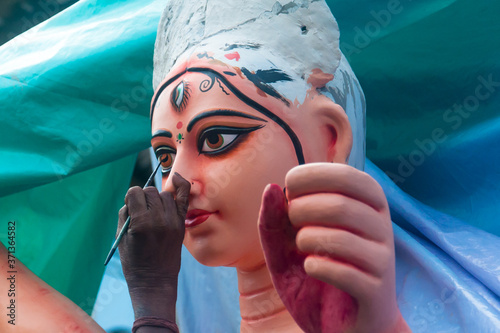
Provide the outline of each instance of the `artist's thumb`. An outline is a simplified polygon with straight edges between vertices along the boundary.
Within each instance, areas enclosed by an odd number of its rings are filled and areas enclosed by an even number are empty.
[[[172,182],[175,188],[176,194],[176,200],[177,212],[179,216],[184,220],[186,216],[188,208],[189,202],[189,196],[190,192],[191,184],[179,174],[175,172],[172,178]]]

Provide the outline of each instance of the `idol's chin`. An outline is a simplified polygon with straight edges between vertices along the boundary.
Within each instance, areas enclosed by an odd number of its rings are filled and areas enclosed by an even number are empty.
[[[197,253],[194,255],[191,253],[196,260],[201,264],[205,266],[212,267],[233,267],[239,270],[246,271],[252,271],[261,267],[265,265],[265,261],[263,252],[251,251],[253,252],[245,254],[241,253],[236,257],[233,252],[229,257],[227,253],[219,255],[209,255],[205,252],[201,253],[202,254]]]
[[[230,256],[231,251],[222,251],[214,249],[209,249],[205,247],[199,247],[195,249],[187,245],[186,247],[193,257],[201,264],[205,266],[214,267],[226,266],[230,267],[234,265],[238,258],[232,257],[234,256],[234,252]]]
[[[253,247],[252,250],[245,253],[233,251],[226,249],[217,249],[205,247],[201,247],[194,248],[190,246],[186,246],[186,247],[193,257],[202,265],[212,267],[233,267],[246,270],[254,266],[259,266],[265,261],[262,249]]]

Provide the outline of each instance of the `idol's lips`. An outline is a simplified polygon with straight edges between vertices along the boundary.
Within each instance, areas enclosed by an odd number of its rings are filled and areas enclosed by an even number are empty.
[[[204,222],[209,218],[211,214],[215,213],[216,212],[211,212],[199,209],[188,210],[185,221],[185,225],[187,228],[196,226]]]

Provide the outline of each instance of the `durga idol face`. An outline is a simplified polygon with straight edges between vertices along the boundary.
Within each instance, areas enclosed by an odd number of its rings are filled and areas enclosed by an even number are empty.
[[[184,244],[193,256],[202,264],[212,266],[231,266],[248,270],[263,263],[264,259],[260,244],[257,225],[262,193],[267,184],[274,183],[283,187],[286,173],[295,166],[304,162],[304,152],[299,138],[303,133],[294,131],[300,121],[299,117],[294,117],[289,105],[278,98],[267,96],[233,67],[222,71],[220,66],[185,67],[179,71],[172,71],[160,86],[153,99],[152,114],[152,138],[151,143],[156,155],[162,162],[162,189],[174,192],[170,177],[175,171],[191,183],[188,212],[185,223],[186,229]]]

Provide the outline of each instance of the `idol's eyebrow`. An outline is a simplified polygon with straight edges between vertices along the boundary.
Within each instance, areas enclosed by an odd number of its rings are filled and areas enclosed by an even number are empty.
[[[152,135],[152,139],[156,138],[157,137],[163,137],[172,138],[172,133],[170,131],[164,130],[158,130]]]
[[[187,127],[187,132],[190,132],[193,126],[199,121],[205,118],[215,116],[234,116],[238,117],[245,118],[267,122],[267,121],[261,118],[255,116],[249,115],[245,113],[231,110],[223,109],[217,109],[219,110],[214,110],[201,113],[195,116],[189,123]]]

